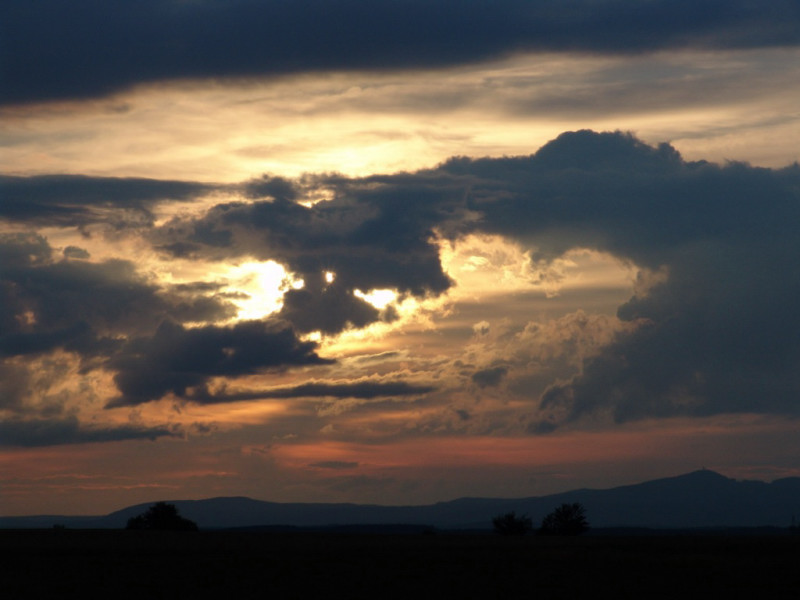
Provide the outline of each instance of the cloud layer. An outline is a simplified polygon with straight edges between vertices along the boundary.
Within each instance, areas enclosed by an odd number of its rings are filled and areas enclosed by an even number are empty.
[[[179,79],[232,77],[244,78],[326,70],[426,68],[486,60],[524,51],[627,53],[676,48],[745,48],[796,45],[800,8],[790,0],[756,3],[745,0],[659,0],[646,2],[575,0],[568,2],[505,0],[472,3],[468,6],[449,0],[412,0],[376,3],[363,0],[336,2],[321,0],[304,3],[202,0],[197,2],[149,0],[121,5],[85,0],[66,3],[53,0],[5,3],[0,11],[0,47],[2,88],[0,102],[8,104],[48,100],[79,99],[106,95],[137,84]]]
[[[143,238],[164,258],[201,266],[243,260],[276,260],[305,285],[287,288],[280,310],[260,320],[231,321],[236,311],[220,285],[198,281],[179,286],[160,283],[137,263],[119,258],[94,260],[77,245],[56,249],[35,228],[48,221],[63,228],[105,222],[108,211],[151,210],[163,199],[205,197],[208,188],[195,183],[81,178],[79,189],[49,185],[53,178],[12,178],[11,190],[35,189],[35,210],[8,209],[3,217],[17,229],[0,238],[0,366],[4,374],[0,404],[16,418],[37,418],[30,444],[81,438],[97,440],[168,435],[166,426],[77,433],[71,420],[55,428],[47,419],[56,400],[31,405],[35,362],[59,352],[75,357],[81,374],[106,373],[115,390],[102,398],[109,408],[136,407],[169,397],[202,405],[260,400],[325,399],[332,401],[412,397],[417,408],[452,420],[448,427],[475,427],[480,406],[464,404],[464,393],[492,399],[507,394],[518,402],[492,417],[525,424],[529,433],[541,433],[579,422],[740,413],[799,414],[800,319],[795,306],[800,290],[800,246],[795,225],[800,219],[800,168],[768,169],[685,161],[670,145],[649,146],[627,133],[566,132],[530,156],[491,159],[453,158],[434,168],[416,172],[358,178],[319,174],[292,181],[267,177],[233,186],[240,198],[156,223],[152,218],[124,222],[120,230]],[[640,273],[628,300],[618,307],[617,318],[574,312],[548,324],[534,321],[496,336],[487,320],[470,323],[475,359],[467,365],[464,349],[429,360],[391,352],[360,363],[362,370],[385,361],[406,361],[390,378],[361,370],[354,379],[323,344],[302,337],[314,332],[327,341],[371,325],[400,323],[403,301],[438,301],[457,291],[458,283],[443,267],[442,250],[475,235],[499,237],[520,246],[530,264],[531,275],[546,276],[574,249],[587,249],[628,264]],[[380,309],[357,294],[379,289],[392,290],[394,299]],[[303,369],[309,370],[304,384],[268,378]],[[69,220],[51,211],[69,205]],[[101,204],[94,192],[95,188],[108,190]],[[264,378],[249,387],[242,382],[254,376]],[[352,402],[346,409],[369,410]]]

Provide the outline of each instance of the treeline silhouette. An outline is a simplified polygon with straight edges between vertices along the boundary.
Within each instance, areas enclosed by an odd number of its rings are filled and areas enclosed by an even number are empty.
[[[579,535],[589,530],[590,526],[585,514],[585,509],[581,503],[564,503],[543,518],[541,525],[536,533],[540,535]],[[515,510],[495,517],[492,522],[495,532],[502,535],[525,535],[533,530],[533,522],[527,515],[517,516]]]
[[[150,530],[173,531],[197,531],[198,527],[196,523],[179,515],[179,511],[175,505],[164,502],[159,502],[149,508],[143,513],[129,519],[126,526],[127,530]]]

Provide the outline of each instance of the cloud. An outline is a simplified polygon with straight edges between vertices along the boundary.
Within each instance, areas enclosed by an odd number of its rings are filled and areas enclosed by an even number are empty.
[[[377,397],[390,396],[417,395],[433,391],[435,387],[424,385],[416,385],[401,381],[357,381],[344,383],[332,383],[314,382],[286,388],[273,389],[269,393],[269,397],[283,398],[296,397],[327,397],[368,399]]]
[[[129,425],[119,426],[83,426],[76,417],[25,420],[21,419],[3,419],[0,423],[0,446],[8,446],[35,447],[60,445],[147,439],[152,441],[162,437],[173,437],[181,433],[175,429],[167,426],[149,427]]]
[[[0,319],[0,355],[11,356],[45,352],[58,347],[88,355],[104,354],[119,346],[119,336],[134,332],[153,331],[165,317],[182,321],[198,321],[231,317],[232,309],[227,301],[212,296],[196,295],[187,300],[182,293],[171,294],[142,276],[133,262],[120,259],[110,259],[97,263],[67,258],[55,260],[54,253],[46,239],[35,233],[0,234],[0,301],[4,309]]]
[[[663,273],[619,308],[619,318],[635,327],[622,330],[611,343],[584,359],[581,371],[568,382],[553,384],[542,397],[543,420],[534,424],[535,429],[598,414],[611,414],[616,421],[679,415],[695,416],[733,412],[798,414],[800,346],[794,333],[800,324],[793,300],[800,291],[796,257],[800,247],[793,225],[800,216],[800,170],[797,165],[779,170],[760,169],[734,163],[722,167],[702,162],[687,163],[669,146],[650,147],[623,133],[597,134],[589,131],[564,134],[531,157],[508,161],[452,161],[443,168],[490,177],[502,172],[507,194],[487,194],[470,207],[482,211],[481,229],[512,236],[529,246],[537,257],[550,260],[572,247],[590,247],[638,264],[643,273]]]
[[[368,177],[318,176],[281,184],[274,200],[219,205],[197,220],[169,222],[155,234],[193,240],[198,256],[250,255],[279,260],[305,279],[308,287],[288,293],[281,315],[302,331],[318,329],[333,334],[349,326],[358,328],[378,319],[378,313],[352,296],[354,290],[387,288],[423,297],[445,293],[453,285],[442,269],[437,243],[453,242],[470,233],[500,235],[526,247],[534,264],[542,268],[574,248],[586,248],[608,254],[639,269],[641,281],[630,300],[619,307],[620,326],[606,327],[591,348],[570,358],[578,373],[566,383],[553,383],[542,398],[541,411],[547,424],[575,419],[588,414],[612,413],[617,420],[670,415],[701,415],[725,412],[774,412],[796,414],[797,368],[800,346],[792,334],[800,324],[793,303],[800,289],[794,257],[800,255],[794,224],[800,216],[800,168],[766,169],[735,163],[724,165],[685,161],[670,144],[651,146],[626,133],[566,132],[530,156],[489,159],[452,158],[433,170]],[[597,320],[576,314],[568,331],[577,340],[591,334],[584,326]],[[500,371],[475,372],[473,380],[481,386],[499,383]],[[330,199],[310,206],[300,204],[306,197],[319,197],[325,190]],[[224,248],[214,242],[222,231],[230,233]],[[336,273],[333,286],[322,277],[328,270]]]
[[[307,197],[301,194],[296,200],[283,199],[283,195],[268,201],[238,202],[217,205],[200,218],[186,219],[176,218],[153,231],[153,244],[172,256],[218,260],[248,256],[280,262],[305,282],[303,289],[290,290],[285,294],[281,317],[291,321],[300,332],[321,331],[332,335],[350,327],[361,327],[382,319],[391,319],[391,312],[382,312],[353,294],[357,290],[394,289],[401,295],[410,294],[419,297],[441,294],[453,283],[443,271],[435,238],[457,215],[459,205],[463,204],[463,189],[448,176],[442,181],[420,177],[392,176],[354,179],[337,176],[319,176],[305,182],[304,193],[314,197],[326,192],[334,198],[308,207],[299,203]],[[333,282],[326,279],[326,273],[334,273]]]
[[[289,324],[280,320],[272,319],[263,321],[244,321],[231,326],[207,326],[188,329],[179,324],[166,321],[159,326],[154,335],[130,339],[121,350],[109,363],[116,372],[114,380],[122,395],[108,402],[107,407],[133,406],[158,399],[170,392],[179,397],[191,397],[190,388],[202,388],[211,376],[234,377],[295,366],[331,364],[333,361],[319,357],[315,352],[317,343],[299,340]]]
[[[508,371],[507,367],[496,367],[479,370],[472,374],[471,378],[474,383],[481,387],[493,387],[499,385],[502,380],[506,375]]]
[[[369,399],[390,396],[415,396],[433,391],[437,388],[427,385],[417,385],[401,381],[351,381],[335,383],[327,382],[313,382],[292,386],[267,389],[236,393],[209,393],[206,389],[199,390],[187,397],[190,401],[202,404],[211,404],[268,398],[348,398]]]
[[[90,255],[88,251],[79,247],[75,246],[68,246],[63,250],[64,257],[82,260],[83,259],[89,259]]]
[[[328,334],[335,334],[349,327],[361,328],[378,320],[380,313],[376,308],[353,294],[353,288],[349,289],[335,281],[331,284],[326,283],[322,273],[309,273],[304,278],[305,286],[301,289],[290,289],[284,295],[280,316],[291,322],[302,332],[318,331]]]
[[[99,222],[119,228],[130,226],[150,226],[153,221],[152,207],[157,203],[169,200],[188,201],[216,190],[220,187],[203,183],[132,178],[91,177],[79,175],[44,175],[24,177],[5,175],[0,175],[0,189],[3,195],[3,201],[0,205],[0,219],[28,224],[32,226],[79,226]]]
[[[301,4],[244,0],[232,3],[209,0],[195,2],[149,0],[118,6],[87,0],[64,3],[57,0],[34,0],[24,3],[5,3],[0,11],[3,28],[0,38],[0,77],[4,82],[0,99],[3,104],[103,96],[137,84],[177,79],[270,76],[325,70],[360,70],[426,68],[480,61],[522,51],[639,52],[679,47],[726,48],[796,45],[800,9],[790,0],[756,3],[745,0],[660,0],[633,4],[625,0],[602,2],[578,0],[567,5],[518,0],[472,3],[468,8],[449,0],[413,0],[378,4],[364,0],[341,2],[315,0]]]
[[[19,365],[11,364],[5,361],[0,361],[0,410],[9,410],[18,411],[22,409],[27,398],[30,385],[30,377],[27,369],[19,367]]]
[[[290,180],[267,176],[234,186],[243,199],[216,205],[199,215],[182,214],[146,230],[147,238],[169,256],[169,248],[183,247],[199,268],[205,260],[276,260],[306,285],[286,292],[282,308],[267,319],[221,325],[231,314],[218,283],[201,281],[162,287],[142,275],[133,262],[119,259],[93,261],[74,249],[59,257],[40,234],[16,233],[0,237],[0,348],[6,369],[14,369],[11,362],[63,348],[111,371],[120,393],[108,406],[134,406],[170,395],[198,404],[262,398],[365,398],[427,394],[429,386],[391,380],[312,381],[301,385],[228,393],[222,381],[277,370],[333,363],[301,334],[320,330],[335,341],[337,333],[385,319],[387,315],[354,294],[388,288],[402,298],[428,299],[454,292],[455,283],[442,267],[441,250],[475,233],[517,244],[533,279],[575,249],[588,249],[616,259],[640,272],[628,300],[619,304],[617,318],[571,310],[547,323],[522,321],[505,334],[477,312],[465,316],[465,331],[486,348],[465,360],[470,370],[417,364],[407,367],[437,384],[436,406],[446,403],[455,380],[488,389],[505,382],[508,393],[525,402],[530,431],[544,432],[570,422],[607,416],[621,422],[652,417],[750,413],[798,414],[800,344],[797,340],[800,242],[795,230],[800,216],[800,166],[768,170],[738,163],[719,164],[686,161],[669,143],[651,146],[626,133],[566,132],[530,156],[498,158],[452,158],[436,167],[415,172],[372,176],[310,175]],[[17,406],[28,380],[20,376],[6,385],[6,406]],[[498,409],[504,416],[520,410],[517,404]],[[470,409],[470,424],[482,416]]]
[[[304,398],[371,399],[392,396],[408,396],[425,394],[436,390],[432,386],[412,384],[403,381],[362,380],[358,381],[330,382],[315,381],[294,386],[280,387],[232,393],[225,389],[211,393],[205,388],[200,388],[185,396],[187,400],[200,404],[215,404],[272,398],[277,399]]]

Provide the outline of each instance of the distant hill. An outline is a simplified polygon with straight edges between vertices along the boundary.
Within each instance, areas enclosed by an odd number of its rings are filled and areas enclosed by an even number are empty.
[[[338,503],[273,503],[242,497],[225,497],[202,500],[167,500],[177,506],[181,515],[197,523],[201,529],[226,528],[323,527],[376,525],[409,526],[417,524],[442,529],[490,529],[492,517],[512,510],[530,516],[536,524],[555,507],[565,502],[580,502],[585,506],[590,523],[595,528],[630,527],[664,529],[739,527],[789,527],[795,514],[800,516],[800,478],[787,478],[768,483],[757,481],[736,481],[707,469],[678,476],[604,490],[582,489],[546,496],[517,499],[465,498],[423,506],[391,506]],[[96,517],[42,516],[20,517],[0,517],[0,528],[43,528],[58,524],[72,528],[123,528],[129,518],[144,512],[155,500]]]

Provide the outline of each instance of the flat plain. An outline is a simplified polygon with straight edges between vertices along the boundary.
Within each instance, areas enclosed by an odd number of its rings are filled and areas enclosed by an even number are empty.
[[[0,530],[2,597],[11,600],[53,598],[168,599],[224,598],[234,600],[256,598],[347,598],[351,599],[450,598],[512,599],[523,598],[699,598],[718,597],[797,598],[800,591],[800,536],[712,535],[594,536],[567,538],[533,536],[505,537],[489,534],[375,534],[242,532],[228,531],[175,532],[55,529],[51,530]]]

